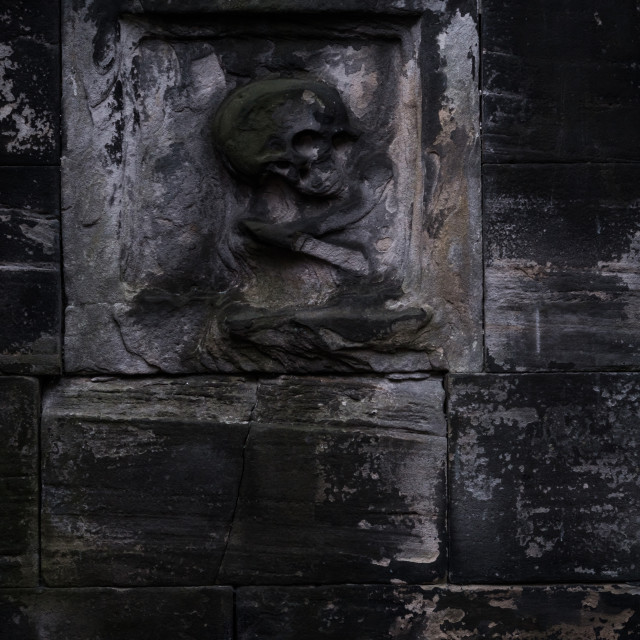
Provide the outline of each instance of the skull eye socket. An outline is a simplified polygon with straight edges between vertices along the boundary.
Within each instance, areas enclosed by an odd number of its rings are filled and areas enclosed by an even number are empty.
[[[283,153],[286,149],[286,144],[282,140],[273,138],[267,142],[266,147],[269,151],[279,153]]]
[[[353,142],[354,138],[346,132],[342,131],[335,134],[332,138],[332,143],[333,147],[336,151],[340,151],[345,149],[349,144]]]
[[[308,160],[314,160],[324,153],[328,150],[324,137],[321,133],[311,130],[304,130],[295,134],[292,140],[292,147],[298,154]]]

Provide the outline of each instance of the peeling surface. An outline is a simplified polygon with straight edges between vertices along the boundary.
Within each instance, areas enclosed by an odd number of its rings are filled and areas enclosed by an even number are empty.
[[[46,393],[43,405],[43,426],[42,571],[49,586],[87,586],[105,584],[137,586],[213,584],[227,541],[242,473],[243,448],[249,427],[248,422],[255,399],[255,384],[235,379],[188,378],[172,379],[153,378],[124,381],[111,378],[67,379]]]
[[[567,580],[636,580],[640,572],[637,560],[640,544],[636,523],[640,511],[638,469],[640,457],[636,426],[640,410],[638,381],[633,374],[566,374],[562,376],[527,375],[455,377],[451,379],[450,424],[453,461],[451,487],[452,564],[451,579],[455,582],[510,582]]]

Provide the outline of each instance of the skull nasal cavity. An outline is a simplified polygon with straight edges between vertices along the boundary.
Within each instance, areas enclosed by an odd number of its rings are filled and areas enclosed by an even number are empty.
[[[322,134],[312,130],[305,130],[295,134],[292,140],[293,149],[307,160],[316,160],[320,155],[326,151],[327,144]]]

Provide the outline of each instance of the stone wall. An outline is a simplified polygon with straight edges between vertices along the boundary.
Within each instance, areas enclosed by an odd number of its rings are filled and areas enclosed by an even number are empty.
[[[14,0],[0,10],[0,288],[3,296],[0,362],[0,637],[15,640],[162,639],[277,640],[298,639],[631,639],[640,637],[640,285],[640,107],[640,8],[637,2],[481,0],[359,1],[184,1],[177,8],[168,0]],[[309,131],[310,164],[255,168],[230,145],[239,123],[232,102],[239,86],[249,86],[256,105],[271,91],[300,92],[304,102],[333,101],[341,145],[353,145],[340,195],[333,172]],[[304,117],[288,115],[275,123],[284,130]]]

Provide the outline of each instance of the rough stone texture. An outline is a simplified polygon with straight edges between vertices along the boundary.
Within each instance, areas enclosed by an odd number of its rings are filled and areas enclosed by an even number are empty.
[[[12,640],[180,640],[233,640],[233,594],[231,588],[216,588],[114,589],[76,589],[0,591],[0,627],[4,638]]]
[[[551,165],[484,166],[486,292],[486,344],[489,370],[496,371],[565,370],[591,370],[637,368],[640,364],[640,342],[637,328],[640,317],[640,259],[640,166],[629,164],[607,165]]]
[[[640,378],[633,374],[589,374],[539,375],[508,375],[452,376],[450,383],[450,451],[452,458],[450,485],[450,579],[458,583],[552,581],[619,581],[640,579],[640,494],[638,420],[640,413]]]
[[[0,574],[0,587],[21,587],[36,586],[38,579],[38,506],[39,496],[38,467],[38,422],[40,406],[39,386],[37,380],[14,377],[0,377]]]
[[[399,374],[386,377],[309,377],[283,376],[269,380],[261,380],[253,419],[260,423],[301,424],[318,424],[343,427],[372,427],[393,428],[439,436],[446,436],[446,425],[444,419],[444,391],[442,378],[423,374]]]
[[[581,586],[547,586],[502,588],[387,587],[369,585],[301,588],[240,588],[237,598],[239,640],[330,640],[387,640],[392,637],[407,640],[543,640],[634,640],[640,633],[639,590],[635,587],[611,586],[595,587]]]
[[[49,167],[0,167],[0,297],[3,301],[0,311],[0,372],[27,374],[55,374],[60,372],[60,335],[61,309],[59,233],[59,180],[57,168]]]
[[[255,384],[232,379],[181,378],[173,380],[153,379],[132,381],[67,379],[46,393],[43,410],[43,464],[42,569],[46,583],[52,586],[121,585],[183,585],[214,584],[217,575],[236,502],[242,467],[242,457],[251,409],[255,401]]]
[[[245,470],[236,514],[220,577],[221,582],[239,584],[289,584],[367,582],[432,582],[443,578],[446,566],[445,533],[445,438],[385,429],[369,430],[355,427],[325,428],[313,425],[285,426],[253,425],[247,444]]]
[[[442,379],[417,376],[392,380],[381,378],[303,378],[288,376],[260,383],[252,430],[247,441],[245,467],[235,519],[220,579],[238,584],[289,584],[367,582],[431,582],[443,578],[446,565],[445,512],[445,472],[446,447]]]
[[[481,307],[478,179],[477,35],[473,2],[357,3],[314,3],[315,19],[296,17],[309,3],[183,3],[90,1],[84,4],[65,2],[64,102],[68,135],[64,161],[64,183],[67,308],[66,365],[68,371],[135,373],[218,371],[320,372],[349,371],[479,370],[481,355]],[[223,99],[241,85],[252,87],[255,101],[264,87],[255,81],[290,75],[334,86],[357,134],[344,141],[331,140],[331,172],[345,166],[344,190],[318,193],[319,186],[305,183],[304,170],[314,174],[315,159],[306,168],[280,160],[263,169],[231,175],[221,157],[233,166],[228,146],[215,150],[212,127]],[[302,126],[302,116],[273,116],[263,109],[262,114],[280,141],[282,124]],[[178,12],[203,11],[200,17],[161,18],[162,8]],[[239,20],[226,11],[256,9]],[[359,15],[337,17],[336,11],[359,11]],[[260,177],[257,184],[245,185],[243,179]],[[316,104],[303,91],[303,104]],[[313,144],[302,153],[315,155]]]
[[[515,3],[508,0],[483,0],[483,157],[486,162],[581,161],[639,160],[637,140],[640,135],[640,116],[637,106],[640,96],[640,67],[636,64],[640,53],[640,14],[636,0],[605,3],[595,0],[566,0],[560,5],[554,0]]]
[[[2,132],[0,139],[0,164],[56,164],[59,160],[60,102],[59,47],[59,2],[54,0],[43,2],[36,0],[16,0],[4,3],[0,11],[0,128]]]
[[[281,378],[252,382],[229,378],[191,377],[168,379],[65,379],[46,394],[43,412],[43,575],[49,586],[223,584],[398,581],[427,582],[443,577],[445,566],[445,456],[444,391],[441,378],[397,376],[393,378]]]

